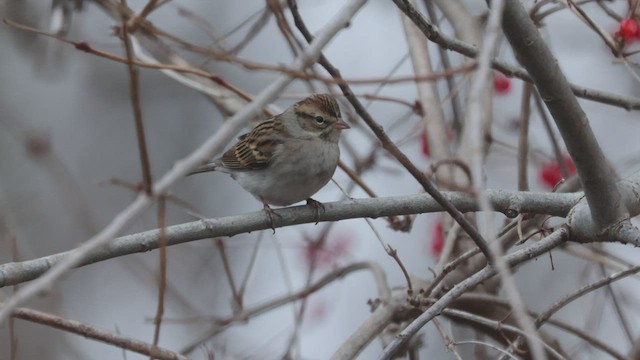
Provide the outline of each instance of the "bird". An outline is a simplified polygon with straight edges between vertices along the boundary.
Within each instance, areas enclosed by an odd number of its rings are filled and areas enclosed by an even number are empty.
[[[258,200],[262,203],[274,232],[273,215],[280,216],[271,209],[270,205],[287,206],[304,200],[316,209],[316,220],[318,220],[319,210],[325,207],[311,197],[330,181],[339,162],[340,150],[338,144],[342,131],[351,127],[342,120],[339,105],[333,96],[328,94],[314,94],[292,105],[282,113],[274,116],[258,124],[249,132],[238,137],[237,142],[220,157],[191,171],[188,175],[212,171],[218,171],[227,173]]]

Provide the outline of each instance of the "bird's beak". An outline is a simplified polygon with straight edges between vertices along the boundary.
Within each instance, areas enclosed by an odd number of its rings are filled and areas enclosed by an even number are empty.
[[[336,129],[341,130],[350,129],[350,126],[343,121],[341,120],[339,120],[333,125]]]

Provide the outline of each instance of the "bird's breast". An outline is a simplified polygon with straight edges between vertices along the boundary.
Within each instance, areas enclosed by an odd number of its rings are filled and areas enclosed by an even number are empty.
[[[336,168],[339,157],[339,149],[337,144],[322,142],[312,142],[300,141],[288,144],[279,151],[266,168],[248,172],[236,172],[236,180],[247,190],[259,199],[274,205],[283,206],[292,204],[309,198],[329,182]]]

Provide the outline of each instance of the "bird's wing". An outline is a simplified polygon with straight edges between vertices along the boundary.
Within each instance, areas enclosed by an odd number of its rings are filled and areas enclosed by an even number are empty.
[[[279,146],[283,144],[286,135],[280,123],[272,120],[268,120],[256,126],[256,127],[250,132],[239,137],[237,143],[221,156],[220,161],[225,168],[232,170],[251,170],[262,169],[267,167],[272,158]]]

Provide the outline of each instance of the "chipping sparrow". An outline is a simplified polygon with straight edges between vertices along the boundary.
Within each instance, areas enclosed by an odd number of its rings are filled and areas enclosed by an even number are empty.
[[[298,102],[283,112],[259,124],[250,132],[240,136],[236,144],[215,161],[197,168],[189,174],[206,172],[215,170],[228,173],[246,190],[262,202],[273,226],[272,211],[268,204],[286,206],[306,199],[308,204],[313,205],[317,210],[323,205],[310,197],[327,184],[333,175],[338,163],[340,153],[338,143],[341,131],[350,128],[341,118],[340,110],[336,100],[330,95],[320,94],[311,96]]]

